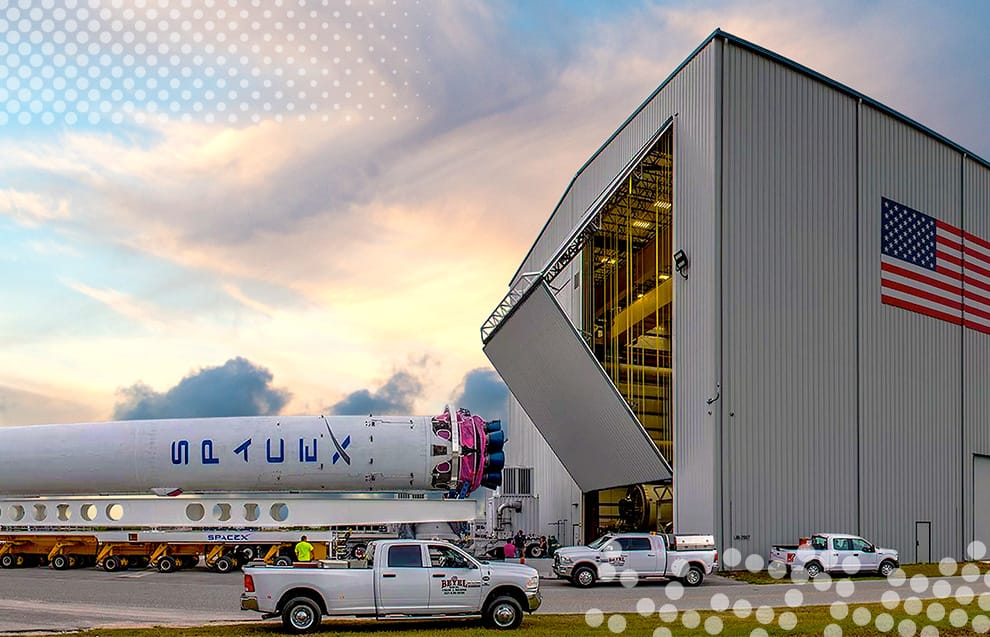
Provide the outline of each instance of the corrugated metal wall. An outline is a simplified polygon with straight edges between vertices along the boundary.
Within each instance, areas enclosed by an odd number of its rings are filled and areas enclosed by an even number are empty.
[[[915,561],[915,526],[918,521],[931,521],[931,557],[936,560],[946,556],[961,557],[961,327],[880,303],[881,197],[889,198],[959,227],[961,220],[961,156],[944,144],[868,106],[862,106],[860,119],[859,256],[860,440],[859,444],[861,533],[883,545],[898,549],[906,561]]]
[[[987,529],[990,525],[990,511],[983,506],[975,507],[974,488],[990,491],[990,483],[975,484],[977,476],[973,466],[973,455],[990,456],[990,388],[987,377],[990,366],[990,335],[963,329],[962,353],[963,383],[962,407],[964,439],[965,443],[962,474],[963,492],[962,503],[965,515],[963,521],[964,543],[968,545],[974,538],[974,528]],[[963,229],[986,240],[990,240],[990,170],[968,158],[963,163]],[[981,539],[986,544],[990,539],[984,535]],[[974,514],[982,517],[978,523],[974,518]]]
[[[727,42],[724,61],[723,202],[724,386],[723,394],[724,478],[724,547],[734,546],[745,554],[765,555],[771,543],[796,542],[798,537],[819,530],[854,530],[856,526],[856,292],[856,101],[782,65]]]

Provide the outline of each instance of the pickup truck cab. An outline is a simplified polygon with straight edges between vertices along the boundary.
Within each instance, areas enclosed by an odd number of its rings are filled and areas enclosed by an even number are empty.
[[[244,591],[241,596],[241,609],[264,613],[265,618],[280,616],[286,629],[294,633],[312,632],[318,628],[324,615],[363,617],[381,619],[411,617],[480,616],[490,626],[497,629],[511,629],[519,626],[524,612],[533,613],[540,605],[539,576],[535,569],[519,564],[497,564],[479,561],[457,547],[442,541],[408,540],[375,541],[368,546],[367,559],[358,561],[325,560],[291,567],[250,566],[244,568]]]
[[[795,545],[775,545],[770,548],[770,564],[783,565],[786,569],[803,568],[811,579],[823,572],[844,572],[852,574],[865,571],[877,573],[887,578],[899,565],[898,552],[892,549],[880,548],[861,537],[847,534],[821,533],[812,536],[805,542]]]
[[[697,586],[718,567],[718,555],[712,535],[682,535],[639,533],[620,533],[604,535],[586,546],[567,547],[556,550],[553,569],[557,575],[582,588],[590,587],[604,577],[631,572],[639,579],[650,578],[678,579],[688,586]]]

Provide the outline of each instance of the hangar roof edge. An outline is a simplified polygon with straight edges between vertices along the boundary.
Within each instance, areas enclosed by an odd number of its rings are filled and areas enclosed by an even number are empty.
[[[799,63],[742,38],[717,28],[697,47],[663,81],[605,141],[578,170],[571,179],[540,232],[510,280],[510,285],[516,280],[540,238],[546,230],[554,214],[569,194],[575,182],[583,172],[646,106],[703,50],[716,39],[721,39],[760,55],[825,84],[878,110],[885,113],[956,150],[986,168],[990,169],[990,162],[932,129],[868,96]]]

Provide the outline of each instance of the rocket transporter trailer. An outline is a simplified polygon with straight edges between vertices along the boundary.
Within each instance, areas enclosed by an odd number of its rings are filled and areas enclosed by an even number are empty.
[[[501,484],[504,436],[499,421],[487,422],[465,410],[446,409],[436,417],[261,417],[134,421],[0,428],[0,568],[47,564],[57,569],[96,564],[109,571],[150,564],[164,572],[197,564],[201,556],[208,567],[224,573],[253,558],[281,565],[291,560],[291,547],[305,533],[314,546],[316,560],[334,556],[347,538],[336,530],[362,525],[472,521],[477,515],[476,502],[463,499],[479,487],[495,488]]]

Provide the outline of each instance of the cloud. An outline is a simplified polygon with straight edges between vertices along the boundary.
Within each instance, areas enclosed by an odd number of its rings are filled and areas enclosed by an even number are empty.
[[[465,408],[487,420],[500,420],[504,423],[507,417],[509,392],[507,387],[500,377],[494,370],[483,368],[479,368],[469,371],[465,375],[461,384],[455,392],[454,404],[460,408]]]
[[[0,215],[8,216],[21,225],[36,226],[50,221],[67,219],[71,216],[67,201],[62,199],[56,201],[36,193],[10,189],[0,190]]]
[[[418,377],[407,371],[397,371],[377,390],[372,392],[367,389],[363,389],[352,392],[343,399],[329,408],[330,413],[337,415],[366,415],[370,414],[387,415],[408,414],[412,412],[414,402],[421,394],[423,390],[423,384]]]
[[[122,399],[115,407],[114,418],[122,420],[164,418],[249,416],[278,414],[291,397],[288,391],[270,386],[273,378],[270,370],[258,366],[243,358],[238,357],[227,361],[223,366],[203,368],[185,377],[175,386],[163,393],[158,392],[140,382],[118,391]]]

